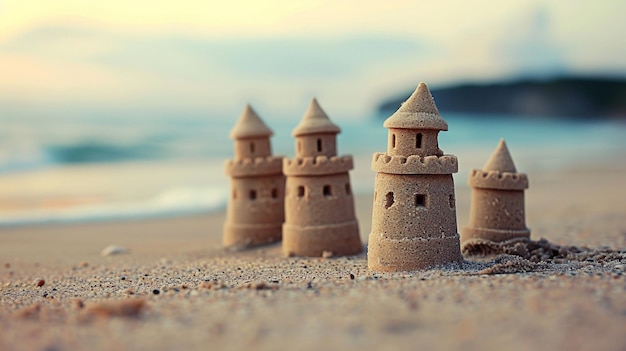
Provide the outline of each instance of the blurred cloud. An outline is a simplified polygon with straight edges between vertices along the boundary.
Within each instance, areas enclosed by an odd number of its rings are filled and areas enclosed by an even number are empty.
[[[254,99],[255,95],[275,102],[278,96],[292,98],[294,104],[299,104],[328,85],[345,87],[347,93],[358,89],[349,86],[377,68],[383,69],[396,59],[420,60],[436,53],[437,48],[413,38],[386,38],[373,36],[330,38],[288,38],[234,39],[228,40],[180,35],[154,36],[141,34],[119,35],[113,31],[79,26],[53,25],[34,29],[0,45],[0,62],[8,71],[7,79],[0,83],[0,91],[5,99],[24,100],[34,99],[47,102],[66,100],[75,103],[131,104],[135,103],[184,104],[206,109],[244,102],[242,97]],[[292,108],[292,104],[283,100],[282,104]]]
[[[517,70],[521,73],[538,75],[560,73],[567,70],[567,63],[564,59],[558,44],[551,37],[550,28],[552,24],[550,16],[546,8],[541,6],[530,8],[501,29],[502,36],[494,42],[494,50],[502,62],[514,63],[510,70]]]

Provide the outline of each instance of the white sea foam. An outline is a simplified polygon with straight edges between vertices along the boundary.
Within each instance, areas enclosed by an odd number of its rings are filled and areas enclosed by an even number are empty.
[[[170,161],[83,165],[77,165],[10,173],[0,177],[0,226],[11,226],[27,224],[76,222],[141,218],[212,212],[225,208],[227,196],[227,178],[221,173],[221,162],[206,159],[191,162]]]
[[[171,216],[178,215],[207,213],[223,209],[226,203],[227,193],[223,187],[190,187],[188,188],[178,188],[166,190],[154,197],[146,200],[88,205],[62,209],[42,209],[19,211],[0,217],[0,226],[12,226],[30,224],[61,223],[129,219],[136,219]]]

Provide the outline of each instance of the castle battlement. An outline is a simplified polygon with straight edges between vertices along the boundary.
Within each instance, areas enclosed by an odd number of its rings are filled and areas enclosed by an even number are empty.
[[[485,171],[477,169],[473,169],[470,173],[468,179],[468,185],[475,188],[510,190],[523,190],[529,187],[528,177],[525,173],[492,171]]]
[[[353,161],[352,156],[334,156],[330,157],[323,155],[318,156],[288,159],[288,158],[283,159],[283,173],[287,176],[311,176],[333,174],[347,172],[353,168]]]
[[[383,173],[394,174],[450,174],[458,172],[458,161],[456,156],[452,155],[434,156],[436,155],[422,157],[418,155],[412,155],[407,157],[403,156],[391,156],[383,152],[379,152],[373,154],[372,165],[372,170]]]
[[[238,160],[227,160],[225,164],[225,172],[228,176],[235,177],[251,177],[263,175],[282,174],[282,163],[283,157],[269,156],[267,157],[245,158]]]

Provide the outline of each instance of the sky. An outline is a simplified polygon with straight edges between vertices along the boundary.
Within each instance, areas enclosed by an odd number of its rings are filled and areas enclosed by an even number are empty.
[[[258,109],[279,117],[302,116],[311,97],[316,96],[328,114],[342,118],[359,118],[372,115],[380,101],[412,89],[422,80],[432,87],[470,81],[482,82],[528,76],[543,77],[561,74],[594,74],[626,76],[626,20],[626,2],[614,0],[581,1],[485,0],[465,1],[447,0],[429,1],[306,0],[298,1],[234,0],[230,1],[88,0],[0,0],[0,117],[9,118],[71,118],[137,116],[144,118],[181,115],[215,118],[238,116],[246,102]]]

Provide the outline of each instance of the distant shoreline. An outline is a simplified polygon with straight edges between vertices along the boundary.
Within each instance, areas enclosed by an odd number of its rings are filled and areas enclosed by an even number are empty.
[[[459,112],[470,114],[551,118],[582,119],[626,119],[626,78],[586,77],[560,77],[547,79],[523,79],[484,83],[464,83],[430,89],[441,112]],[[379,114],[385,116],[393,113],[410,94],[410,90],[407,92],[385,100],[377,106]]]

